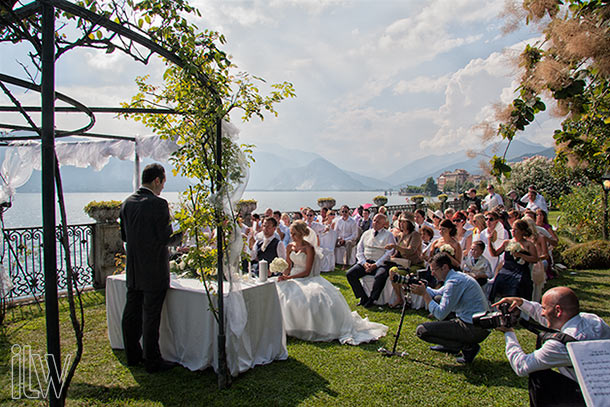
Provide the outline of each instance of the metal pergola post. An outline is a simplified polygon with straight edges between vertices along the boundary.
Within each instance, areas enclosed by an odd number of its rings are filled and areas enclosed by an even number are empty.
[[[41,103],[42,109],[41,120],[42,124],[41,139],[42,181],[43,261],[45,280],[45,305],[47,332],[47,355],[49,370],[49,379],[50,383],[48,395],[49,405],[53,407],[63,405],[60,394],[60,380],[59,373],[61,364],[57,278],[55,202],[55,157],[54,142],[55,124],[54,119],[55,85],[55,7],[43,0],[42,5],[42,66]]]

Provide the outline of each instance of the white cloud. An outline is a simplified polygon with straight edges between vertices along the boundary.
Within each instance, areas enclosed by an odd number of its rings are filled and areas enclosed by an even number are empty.
[[[450,78],[450,75],[445,75],[435,78],[420,76],[409,81],[403,80],[399,81],[394,88],[393,93],[400,95],[407,93],[437,93],[445,90]]]

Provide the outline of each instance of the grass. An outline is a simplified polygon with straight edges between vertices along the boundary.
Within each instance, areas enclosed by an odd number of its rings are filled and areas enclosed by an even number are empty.
[[[414,334],[417,324],[428,320],[427,312],[410,310],[406,315],[397,350],[407,352],[404,357],[384,357],[376,351],[381,345],[391,349],[400,318],[400,311],[384,309],[366,310],[357,306],[343,272],[336,271],[324,276],[341,289],[351,307],[372,320],[389,325],[389,335],[377,342],[358,346],[341,345],[337,342],[327,343],[311,343],[288,338],[289,359],[254,368],[235,378],[230,388],[218,391],[216,375],[211,369],[193,372],[180,368],[154,375],[147,374],[142,367],[131,368],[126,366],[123,352],[111,350],[106,332],[105,300],[103,292],[91,292],[84,295],[86,309],[85,350],[69,391],[67,405],[72,406],[295,406],[354,406],[358,405],[445,406],[528,406],[527,379],[516,377],[505,359],[503,335],[495,330],[482,344],[482,351],[471,366],[458,365],[454,357],[429,351],[428,344],[417,339]],[[0,333],[0,404],[4,406],[43,405],[39,400],[11,400],[11,348],[12,344],[31,345],[33,353],[45,354],[45,316],[34,305],[10,309]],[[562,285],[573,287],[580,297],[583,310],[596,313],[610,323],[610,276],[607,270],[587,270],[573,275],[568,273],[548,283],[547,287]],[[62,333],[62,351],[64,355],[74,349],[66,303],[62,300],[60,313]],[[534,350],[534,335],[524,330],[518,330],[517,334],[526,352]]]

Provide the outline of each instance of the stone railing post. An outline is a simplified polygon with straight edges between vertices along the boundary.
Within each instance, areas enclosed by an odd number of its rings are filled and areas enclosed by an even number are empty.
[[[121,238],[119,225],[116,221],[109,223],[95,223],[93,230],[93,239],[92,254],[94,274],[94,280],[93,284],[95,288],[104,288],[107,276],[114,274],[117,268],[115,264],[115,257],[117,253],[124,254],[125,252]]]

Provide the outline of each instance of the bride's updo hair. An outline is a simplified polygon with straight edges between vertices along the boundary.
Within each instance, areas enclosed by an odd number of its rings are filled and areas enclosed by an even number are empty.
[[[306,223],[302,220],[297,220],[292,223],[290,227],[290,230],[294,232],[294,233],[304,237],[308,235],[309,233],[309,229]]]

